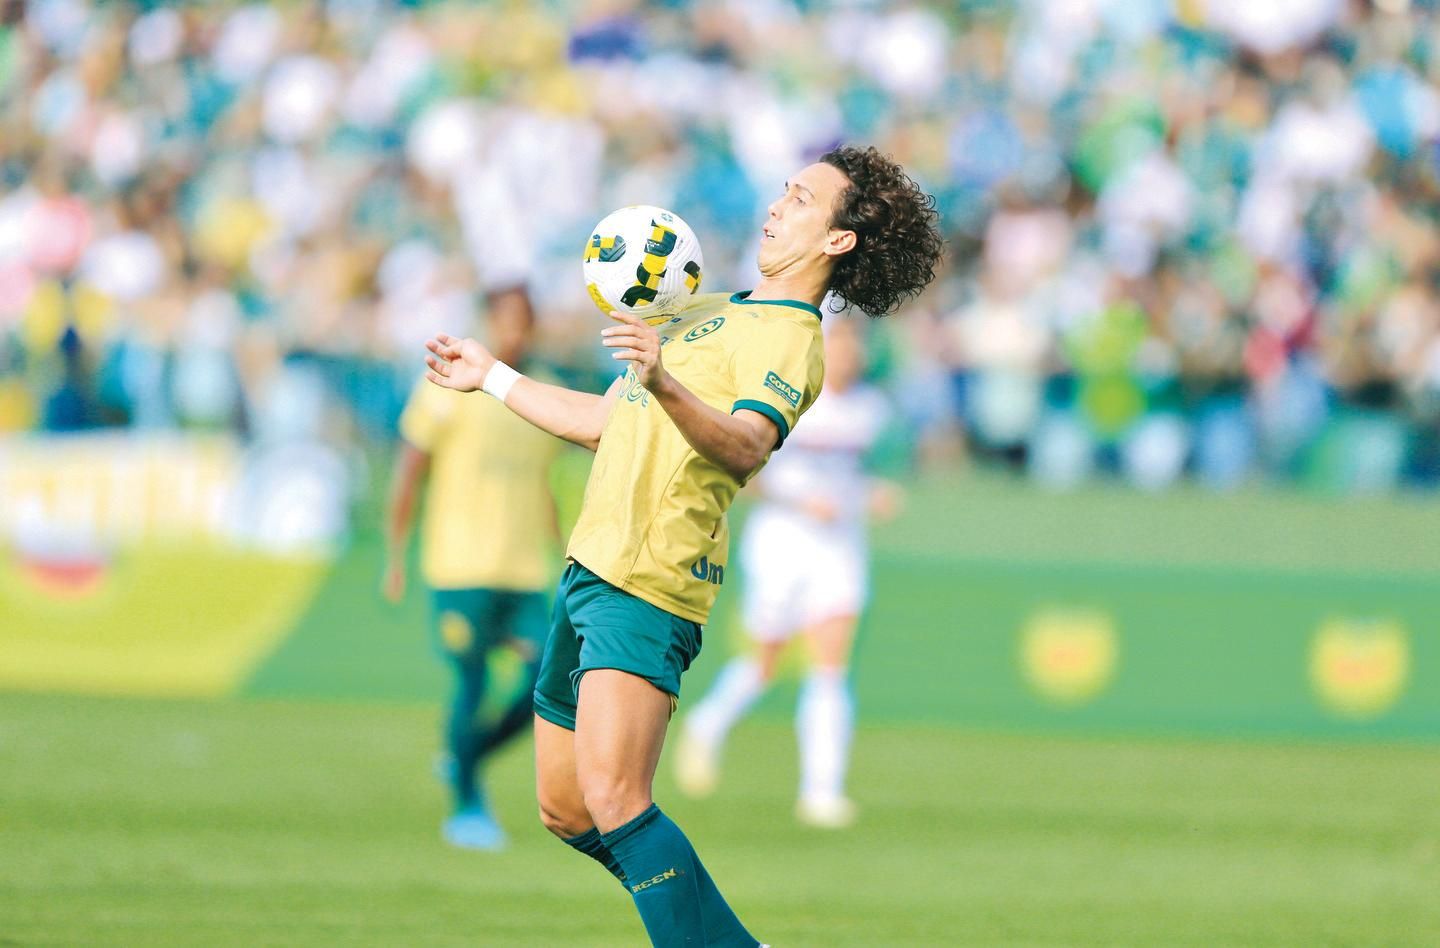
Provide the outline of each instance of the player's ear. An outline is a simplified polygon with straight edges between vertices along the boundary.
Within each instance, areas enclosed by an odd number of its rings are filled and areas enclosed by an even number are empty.
[[[830,229],[828,233],[824,249],[824,253],[831,256],[838,256],[851,251],[855,248],[857,241],[857,236],[853,230]]]

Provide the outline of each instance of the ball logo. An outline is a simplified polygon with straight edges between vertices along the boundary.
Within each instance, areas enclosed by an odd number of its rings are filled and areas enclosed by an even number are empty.
[[[1311,684],[1320,701],[1332,711],[1350,718],[1363,719],[1378,717],[1390,709],[1402,694],[1408,677],[1410,660],[1408,638],[1403,624],[1393,620],[1331,618],[1322,623],[1312,640],[1309,667]]]
[[[623,258],[626,248],[626,244],[623,237],[618,235],[605,237],[597,233],[592,235],[590,243],[586,247],[584,255],[584,262],[598,261],[604,263],[614,262]]]
[[[725,317],[715,317],[690,329],[683,337],[684,342],[693,342],[718,330],[725,323]]]
[[[1045,609],[1032,616],[1021,631],[1021,664],[1026,681],[1041,695],[1058,704],[1074,706],[1087,702],[1099,694],[1112,680],[1117,662],[1117,638],[1112,619],[1103,612],[1074,609]]]

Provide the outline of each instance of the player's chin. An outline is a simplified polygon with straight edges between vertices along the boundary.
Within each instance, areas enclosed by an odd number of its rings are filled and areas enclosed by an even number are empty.
[[[769,277],[779,275],[785,268],[788,262],[786,256],[772,242],[763,243],[761,249],[756,258],[757,267],[762,275]]]

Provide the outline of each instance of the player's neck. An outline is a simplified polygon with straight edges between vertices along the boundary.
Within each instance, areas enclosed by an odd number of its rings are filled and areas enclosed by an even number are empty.
[[[818,309],[825,295],[827,280],[817,275],[799,274],[783,274],[772,276],[762,276],[752,291],[750,299],[757,300],[793,300],[810,304]]]

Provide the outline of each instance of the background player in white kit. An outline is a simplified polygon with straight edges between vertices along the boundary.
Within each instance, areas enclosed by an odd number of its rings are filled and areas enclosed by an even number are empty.
[[[826,373],[823,391],[806,418],[756,482],[762,500],[749,518],[740,550],[745,576],[744,622],[754,653],[732,659],[684,722],[676,760],[677,781],[684,792],[697,797],[712,792],[718,780],[718,759],[728,732],[772,682],[781,653],[790,640],[803,632],[810,650],[810,668],[800,694],[797,718],[801,771],[797,818],[821,827],[843,827],[854,821],[855,805],[843,794],[854,715],[847,670],[855,632],[868,595],[867,520],[894,515],[901,494],[895,485],[867,477],[863,461],[888,421],[889,409],[883,394],[860,380],[864,369],[860,330],[853,320],[832,319],[825,327]]]

